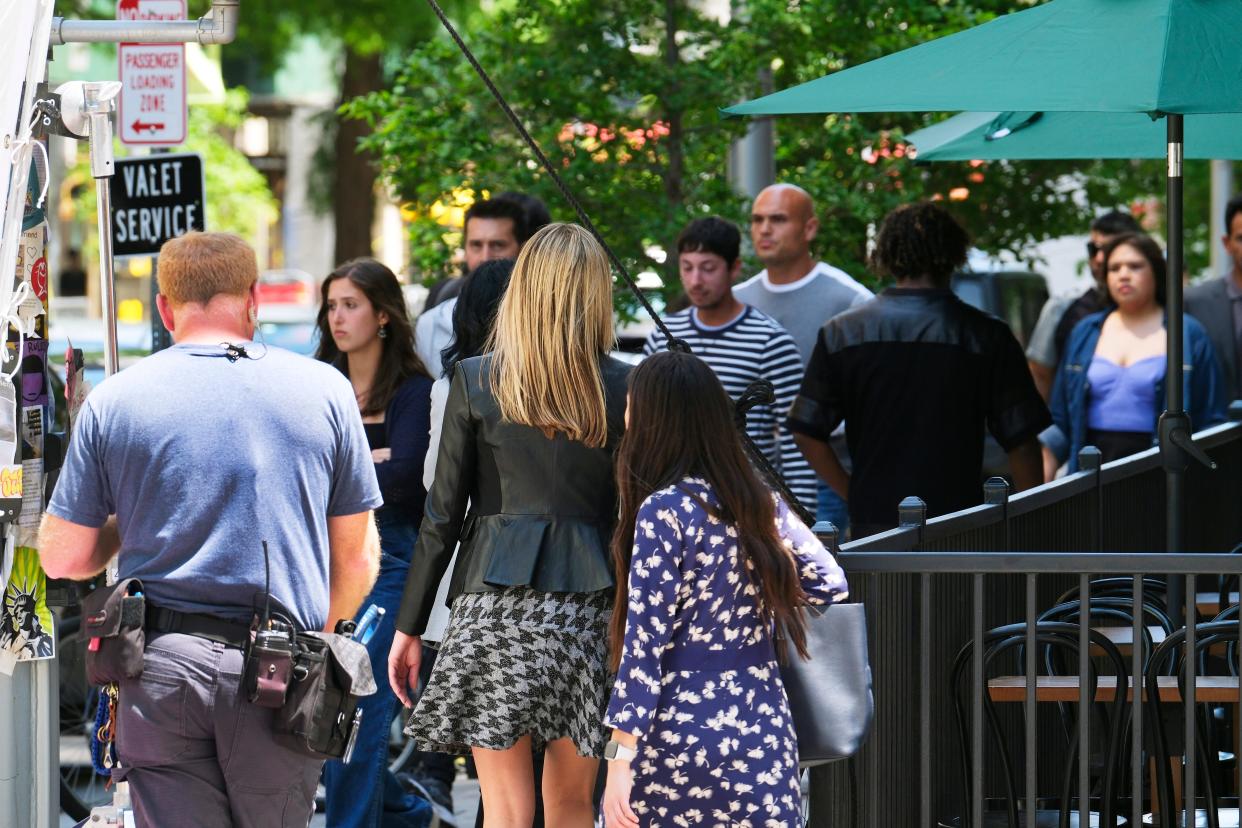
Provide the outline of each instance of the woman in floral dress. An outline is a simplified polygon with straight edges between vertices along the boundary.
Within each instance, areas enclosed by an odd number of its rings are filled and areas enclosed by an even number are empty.
[[[616,461],[622,512],[613,544],[619,590],[611,627],[612,654],[618,672],[604,724],[613,728],[603,813],[609,828],[680,826],[795,826],[801,819],[796,737],[778,667],[787,644],[793,645],[789,658],[805,656],[805,622],[800,607],[844,601],[848,591],[843,572],[803,522],[764,487],[745,454],[732,419],[732,404],[711,369],[691,355],[669,352],[650,357],[632,373],[625,434]],[[774,629],[784,629],[784,640],[773,640]]]

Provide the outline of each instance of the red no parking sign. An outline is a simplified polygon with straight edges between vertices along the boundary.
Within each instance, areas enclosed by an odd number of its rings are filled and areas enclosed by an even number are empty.
[[[118,109],[118,136],[126,145],[175,146],[184,143],[186,136],[186,68],[184,44],[145,44],[123,43],[118,46],[119,76],[123,86]],[[116,14],[118,20],[181,20],[186,18],[186,0],[118,0]]]

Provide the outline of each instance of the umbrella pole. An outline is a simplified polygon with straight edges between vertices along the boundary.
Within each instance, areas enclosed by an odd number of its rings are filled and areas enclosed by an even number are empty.
[[[1193,441],[1190,417],[1184,408],[1183,287],[1183,115],[1167,114],[1168,153],[1167,204],[1168,239],[1166,304],[1167,358],[1166,381],[1166,409],[1159,421],[1159,439],[1162,461],[1166,474],[1166,549],[1171,555],[1185,551],[1185,476],[1192,458],[1211,470],[1217,466]],[[1183,577],[1170,577],[1168,583],[1169,613],[1174,620],[1184,620],[1187,625],[1195,624],[1197,608],[1193,596],[1186,596]]]
[[[1171,114],[1167,116],[1168,144],[1167,212],[1168,234],[1168,260],[1166,308],[1167,314],[1168,358],[1171,370],[1167,376],[1166,409],[1173,415],[1184,413],[1183,380],[1182,360],[1183,356],[1183,273],[1184,269],[1183,198],[1184,183],[1183,172],[1183,115]]]
[[[1182,263],[1183,259],[1183,115],[1170,113],[1166,118],[1168,147],[1166,196],[1167,250],[1166,330],[1167,334],[1166,409],[1160,419],[1160,444],[1163,463],[1166,473],[1166,552],[1176,554],[1184,551],[1184,477],[1189,462],[1172,438],[1174,430],[1188,431],[1189,423],[1183,408]],[[1185,602],[1183,578],[1170,578],[1168,598],[1170,613],[1175,621],[1180,620]]]

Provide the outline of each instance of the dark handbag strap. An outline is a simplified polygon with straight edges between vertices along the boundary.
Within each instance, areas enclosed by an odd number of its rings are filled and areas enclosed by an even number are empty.
[[[250,625],[239,622],[231,621],[207,615],[181,612],[148,604],[144,626],[147,631],[157,633],[177,633],[190,635],[223,644],[228,647],[244,648],[250,640]]]

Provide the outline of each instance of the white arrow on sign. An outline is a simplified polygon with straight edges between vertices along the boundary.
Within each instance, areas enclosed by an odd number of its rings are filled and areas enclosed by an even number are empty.
[[[118,110],[118,134],[124,145],[175,146],[184,143],[186,136],[186,65],[184,44],[145,44],[123,43],[118,46],[119,73],[122,87]],[[116,14],[118,20],[182,20],[186,18],[186,0],[118,0]]]

